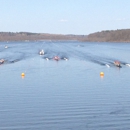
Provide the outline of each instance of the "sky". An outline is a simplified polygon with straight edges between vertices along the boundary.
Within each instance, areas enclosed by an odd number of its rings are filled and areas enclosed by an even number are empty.
[[[130,29],[130,0],[75,0],[0,0],[0,32],[28,32],[41,33],[62,34],[68,34],[87,35],[91,33],[98,32],[105,30]]]

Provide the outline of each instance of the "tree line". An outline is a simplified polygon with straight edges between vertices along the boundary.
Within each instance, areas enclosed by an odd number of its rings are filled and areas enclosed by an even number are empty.
[[[130,29],[124,29],[120,30],[109,30],[93,33],[88,35],[86,39],[83,40],[87,41],[102,42],[130,42]]]
[[[39,33],[23,32],[0,32],[0,41],[27,41],[25,40],[29,41],[46,40],[73,40],[87,42],[87,41],[90,42],[130,42],[130,29],[123,29],[119,30],[108,30],[94,33],[87,35],[76,35],[70,34],[66,35],[58,34]]]

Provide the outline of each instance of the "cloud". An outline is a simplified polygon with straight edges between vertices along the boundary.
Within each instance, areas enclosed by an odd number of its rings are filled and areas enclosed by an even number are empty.
[[[60,22],[67,22],[69,21],[65,19],[61,19]]]

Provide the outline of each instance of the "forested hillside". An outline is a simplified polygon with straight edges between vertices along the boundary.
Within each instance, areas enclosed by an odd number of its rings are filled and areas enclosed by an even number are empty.
[[[87,38],[84,39],[84,41],[88,41],[101,42],[130,42],[130,29],[122,29],[124,30],[119,30],[105,31],[93,33],[88,35]]]

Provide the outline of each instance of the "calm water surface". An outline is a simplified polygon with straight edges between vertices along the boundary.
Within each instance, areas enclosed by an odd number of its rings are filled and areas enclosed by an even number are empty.
[[[1,42],[0,45],[0,59],[5,58],[5,63],[0,66],[0,130],[125,130],[130,129],[130,67],[125,64],[130,63],[130,44],[126,43],[83,43],[70,41],[70,42],[43,41],[39,42],[7,42],[9,43]],[[122,68],[118,68],[113,65],[114,60],[118,60],[122,63]],[[40,56],[38,53],[40,49],[44,49],[46,55]],[[61,60],[57,61],[53,60],[53,56],[59,56]],[[104,77],[100,77],[100,72],[104,72]],[[25,72],[25,77],[21,77],[21,73]],[[62,59],[65,57],[69,59],[67,61]],[[8,49],[5,49],[5,45],[7,45]],[[106,64],[111,65],[107,68]],[[48,62],[45,58],[49,58]]]

